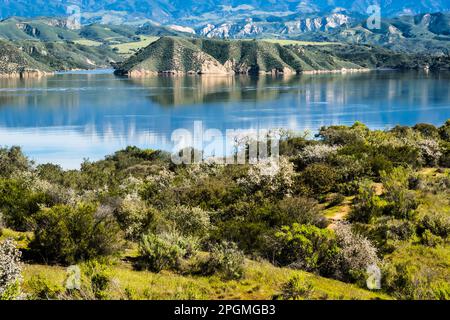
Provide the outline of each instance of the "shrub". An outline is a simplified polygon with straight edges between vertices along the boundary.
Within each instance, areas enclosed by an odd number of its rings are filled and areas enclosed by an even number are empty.
[[[34,230],[35,236],[29,246],[37,259],[41,259],[47,262],[56,262],[66,264],[72,264],[78,262],[118,253],[122,246],[122,242],[120,229],[115,219],[110,212],[108,208],[94,204],[80,204],[75,207],[66,205],[59,205],[48,209],[44,209],[37,213],[34,219]]]
[[[410,171],[402,167],[398,167],[393,169],[390,173],[382,172],[381,177],[385,193],[385,198],[388,202],[386,213],[394,216],[400,219],[410,219],[415,214],[414,210],[417,209],[418,205],[414,191],[408,190],[409,184]]]
[[[315,271],[325,275],[329,274],[332,270],[333,261],[338,251],[333,232],[327,229],[320,229],[314,226],[306,225],[294,224],[291,226],[285,226],[278,232],[275,235],[276,244],[274,256],[277,263],[282,266],[289,266],[296,269],[302,269],[308,271]]]
[[[329,202],[327,205],[327,208],[331,208],[342,204],[345,200],[345,196],[339,193],[335,193],[337,194],[333,194],[328,198]]]
[[[450,237],[450,219],[449,215],[445,213],[433,212],[429,212],[420,218],[418,225],[418,233],[420,234],[424,232],[428,231],[433,234],[440,237],[444,240]]]
[[[116,218],[127,239],[134,240],[138,240],[141,236],[143,234],[149,231],[152,227],[158,214],[158,212],[153,208],[149,206],[137,196],[127,195],[121,202],[117,209],[114,212]]]
[[[289,225],[293,223],[306,224],[310,224],[315,225],[321,227],[326,226],[327,222],[325,217],[321,214],[320,209],[316,200],[303,197],[286,197],[278,203],[271,214],[273,219],[277,221],[277,226],[285,225]]]
[[[14,299],[18,296],[20,292],[20,288],[19,283],[21,279],[21,269],[20,260],[21,254],[13,240],[8,239],[0,243],[0,300],[7,300]]]
[[[53,284],[47,279],[39,275],[32,277],[27,283],[27,285],[31,291],[29,295],[28,294],[28,299],[33,300],[57,300],[61,298],[61,296],[64,292],[64,288],[61,286]]]
[[[439,162],[443,153],[438,141],[431,139],[424,139],[426,140],[421,140],[418,142],[418,146],[425,166],[436,166]]]
[[[366,280],[366,271],[369,266],[380,264],[377,255],[377,250],[368,239],[363,236],[352,231],[350,226],[346,225],[339,225],[336,229],[336,239],[339,250],[336,260],[334,278],[349,282],[359,282],[361,283]]]
[[[0,210],[2,213],[4,223],[9,227],[19,231],[29,231],[32,215],[39,211],[41,205],[51,204],[52,202],[48,195],[44,193],[32,191],[24,181],[13,179],[0,179]]]
[[[420,124],[416,124],[413,128],[413,130],[420,132],[424,137],[431,138],[435,138],[439,137],[439,130],[434,125],[423,123],[418,123]]]
[[[242,251],[238,249],[236,244],[231,242],[225,242],[225,241],[218,244],[213,245],[210,251],[209,258],[201,267],[203,275],[209,275],[219,273],[223,279],[227,280],[240,279],[244,274],[244,269],[245,257]]]
[[[336,186],[338,178],[335,170],[331,166],[324,164],[312,164],[307,167],[301,174],[301,179],[304,184],[308,186],[311,191],[312,195],[316,197],[327,193],[333,190]]]
[[[298,275],[294,275],[282,286],[281,293],[273,298],[283,300],[299,300],[303,299],[307,300],[310,299],[314,292],[314,288],[313,284],[309,281],[304,279]]]
[[[186,236],[195,236],[201,238],[203,238],[207,236],[211,226],[209,213],[198,207],[191,208],[186,206],[177,206],[167,209],[164,214],[164,217],[175,224],[176,229]]]
[[[315,163],[323,163],[330,158],[329,157],[336,154],[339,148],[338,146],[332,146],[325,144],[319,144],[307,145],[300,153],[297,158],[295,162],[300,169],[305,167],[308,165]]]
[[[351,127],[343,126],[338,126],[322,127],[319,132],[319,137],[323,139],[327,143],[334,145],[344,145],[362,142],[365,140],[365,137],[369,130],[365,125],[359,122],[355,122]]]
[[[352,210],[349,216],[349,220],[353,222],[370,223],[374,219],[379,216],[381,216],[387,204],[388,203],[377,196],[370,180],[365,180],[360,183],[358,193],[355,198],[353,202]]]
[[[84,276],[86,277],[88,284],[89,291],[91,291],[94,298],[100,300],[104,300],[108,299],[109,295],[108,289],[109,289],[112,280],[110,270],[105,264],[95,260],[91,260],[83,264],[82,268]]]
[[[282,197],[291,193],[293,184],[294,171],[293,164],[285,157],[280,157],[278,161],[274,160],[261,161],[254,165],[250,166],[247,177],[238,180],[238,184],[243,187],[249,192],[252,193],[258,191],[262,192],[272,197]]]
[[[446,121],[446,122],[443,126],[439,128],[439,133],[441,138],[446,141],[449,142],[450,142],[450,119]]]
[[[20,147],[14,146],[10,148],[0,148],[0,177],[7,177],[5,178],[11,177],[12,174],[19,171],[25,171],[30,170],[31,164],[27,158],[23,154]]]
[[[389,253],[395,250],[399,243],[405,241],[409,241],[415,238],[416,232],[416,226],[414,222],[405,219],[401,220],[393,218],[388,216],[385,216],[378,219],[373,224],[369,226],[370,231],[364,234],[368,236],[376,245],[379,250],[382,254]]]
[[[166,232],[162,234],[151,234],[143,235],[139,245],[139,259],[136,266],[140,269],[147,269],[155,272],[159,272],[163,270],[180,270],[183,260],[188,258],[195,254],[197,250],[197,243],[196,239],[192,238],[183,237],[176,232]]]
[[[450,300],[450,258],[448,248],[440,247],[433,248],[433,247],[415,246],[409,245],[400,248],[390,255],[385,258],[382,273],[382,288],[394,297],[399,299],[426,300],[433,300],[437,299],[446,300]]]

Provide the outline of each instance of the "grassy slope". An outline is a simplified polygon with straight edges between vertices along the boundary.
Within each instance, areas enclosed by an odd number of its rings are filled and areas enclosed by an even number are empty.
[[[116,26],[94,25],[89,25],[82,28],[79,32],[80,37],[91,40],[101,42],[117,43],[121,43],[130,41],[135,35],[136,30],[134,28],[125,26]]]
[[[151,36],[147,36],[141,35],[139,41],[129,42],[124,43],[120,44],[111,45],[110,47],[115,50],[118,54],[122,55],[125,57],[129,57],[141,49],[146,47],[159,39],[159,37]]]
[[[273,295],[277,294],[284,283],[294,275],[299,275],[306,281],[311,282],[314,287],[312,299],[389,299],[389,296],[359,288],[353,285],[313,275],[309,273],[282,268],[277,268],[267,263],[260,263],[252,261],[247,261],[245,275],[241,281],[223,281],[216,276],[209,277],[191,276],[185,276],[165,271],[158,274],[145,271],[134,271],[129,264],[122,262],[111,268],[111,275],[116,285],[110,288],[110,296],[114,299],[125,298],[124,294],[125,290],[133,293],[133,299],[241,299],[246,300],[250,299],[263,300],[272,299]],[[37,265],[26,265],[24,271],[24,291],[30,290],[29,283],[33,276],[40,276],[47,279],[52,285],[61,286],[64,282],[66,272],[64,267]]]
[[[123,259],[111,267],[111,276],[115,285],[110,288],[110,298],[119,299],[125,298],[125,291],[133,292],[133,299],[255,299],[260,300],[271,299],[292,276],[297,275],[314,286],[314,291],[310,299],[392,299],[387,295],[362,289],[354,285],[314,275],[307,272],[275,267],[269,263],[265,262],[246,261],[244,278],[238,281],[223,281],[217,276],[210,277],[182,275],[167,271],[162,272],[158,274],[146,271],[134,271],[127,258],[136,256],[136,250],[131,250],[124,254]],[[31,293],[30,280],[35,277],[39,276],[46,279],[48,283],[55,287],[62,287],[66,276],[66,271],[65,267],[33,264],[25,264],[23,272],[23,288],[25,292]],[[16,240],[20,248],[25,249],[32,238],[32,233],[18,232],[3,228],[0,232],[0,241],[11,237]]]
[[[18,45],[26,52],[30,54],[34,59],[48,66],[54,70],[87,69],[106,67],[110,65],[109,61],[117,61],[122,58],[107,47],[93,46],[87,46],[80,44],[65,42],[47,42],[25,41],[15,43]]]

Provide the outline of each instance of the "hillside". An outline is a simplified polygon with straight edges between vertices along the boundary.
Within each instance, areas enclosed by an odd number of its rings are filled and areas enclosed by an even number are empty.
[[[5,41],[0,41],[0,77],[9,76],[19,77],[23,77],[42,76],[51,73],[51,69],[39,62],[20,50],[12,44]]]
[[[279,44],[262,41],[231,41],[204,39],[187,39],[172,37],[162,37],[124,62],[117,65],[117,73],[122,75],[139,76],[145,74],[172,73],[213,74],[263,74],[267,73],[276,74],[280,73],[287,74],[318,70],[328,71],[340,69],[360,69],[360,66],[330,55],[326,56],[317,54],[302,47],[294,46],[290,48]]]
[[[119,55],[107,47],[101,46],[89,46],[71,42],[47,42],[25,41],[19,41],[14,44],[19,47],[37,61],[56,71],[64,70],[79,69],[111,68],[110,67],[111,62],[116,62],[122,59]]]

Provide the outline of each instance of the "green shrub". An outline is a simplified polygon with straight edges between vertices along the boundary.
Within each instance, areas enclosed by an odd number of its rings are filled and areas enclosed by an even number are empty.
[[[32,216],[38,212],[41,205],[51,205],[53,200],[45,193],[32,191],[26,182],[14,179],[0,179],[0,209],[5,225],[18,231],[26,231],[30,230]]]
[[[282,286],[280,294],[274,297],[275,299],[280,300],[307,300],[311,298],[314,292],[314,288],[313,284],[309,281],[304,279],[298,275],[294,275]]]
[[[387,205],[387,202],[383,200],[378,196],[376,194],[371,181],[365,180],[360,183],[358,193],[355,198],[353,202],[352,210],[349,216],[349,220],[353,222],[370,223],[376,218],[382,215],[384,210]]]
[[[210,251],[209,258],[201,267],[203,275],[211,275],[217,273],[224,279],[227,280],[240,279],[244,274],[244,268],[245,258],[244,253],[240,251],[235,243],[229,242],[221,242],[221,243],[213,245]]]
[[[186,206],[177,206],[165,210],[164,214],[164,218],[168,220],[173,222],[177,230],[181,232],[184,236],[193,236],[201,238],[205,238],[208,234],[210,230],[211,226],[210,219],[210,214],[206,211],[198,207],[191,208]]]
[[[445,124],[439,128],[439,132],[441,139],[446,140],[444,141],[450,142],[450,119],[448,120],[447,120]]]
[[[359,122],[355,122],[355,124],[350,127],[344,126],[338,126],[322,127],[319,132],[318,136],[324,141],[332,145],[346,145],[350,144],[363,142],[365,139],[365,137],[369,130],[365,125]]]
[[[143,235],[139,245],[139,259],[136,266],[140,269],[147,269],[155,272],[159,272],[163,270],[180,270],[183,260],[192,257],[197,251],[197,242],[195,238],[183,237],[176,232],[166,232],[162,234],[151,234]]]
[[[275,262],[282,266],[289,266],[293,268],[316,272],[325,275],[332,273],[334,260],[338,252],[338,249],[333,232],[327,229],[320,229],[314,226],[306,225],[294,224],[291,226],[283,226],[280,231],[275,234],[275,253],[274,251]]]
[[[345,200],[345,196],[339,193],[337,193],[331,195],[328,200],[329,200],[328,205],[327,203],[327,208],[330,208],[341,205]]]
[[[56,300],[60,299],[65,290],[62,286],[53,284],[47,279],[39,275],[37,276],[33,276],[27,283],[30,290],[28,297],[28,299],[33,300]]]
[[[271,216],[276,222],[276,226],[289,225],[293,223],[306,224],[312,224],[321,227],[326,226],[327,222],[323,215],[321,213],[318,204],[316,200],[303,197],[286,197],[278,203],[272,211]]]
[[[385,258],[382,272],[382,288],[396,298],[417,300],[440,299],[446,300],[450,299],[450,258],[448,248],[440,247],[427,247],[414,245],[416,246],[403,246],[390,255]]]
[[[84,275],[88,283],[88,287],[92,293],[95,299],[101,300],[105,300],[109,298],[109,294],[108,290],[112,281],[111,277],[111,273],[107,265],[96,260],[92,260],[83,264],[82,269]]]
[[[0,148],[0,177],[4,177],[9,178],[13,173],[22,171],[26,171],[30,169],[31,165],[30,161],[24,156],[20,148],[21,147],[14,146],[10,148]]]
[[[107,208],[93,204],[80,204],[75,207],[67,205],[60,205],[47,209],[43,209],[34,216],[34,232],[35,236],[30,245],[35,258],[47,262],[54,262],[66,264],[73,264],[80,261],[84,261],[107,255],[117,254],[120,250],[123,242],[121,238],[121,234],[120,229],[115,219]]]
[[[411,219],[413,216],[419,204],[416,199],[416,195],[414,191],[409,190],[409,183],[410,171],[401,167],[397,167],[389,173],[383,172],[380,174],[385,192],[385,198],[388,202],[388,204],[385,213],[400,219]]]
[[[419,123],[412,127],[413,129],[414,130],[419,132],[423,135],[422,136],[429,138],[435,138],[439,137],[439,130],[434,125],[423,123]]]
[[[420,234],[426,231],[428,231],[435,235],[440,237],[445,240],[450,236],[450,217],[447,213],[432,212],[428,212],[422,216],[419,221],[418,226],[418,233]]]
[[[324,164],[312,164],[307,167],[301,174],[301,180],[311,191],[311,195],[317,197],[321,195],[325,194],[334,190],[338,181],[338,176],[337,178],[336,171],[330,165]]]

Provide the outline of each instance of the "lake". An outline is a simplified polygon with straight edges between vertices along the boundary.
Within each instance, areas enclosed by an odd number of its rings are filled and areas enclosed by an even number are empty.
[[[0,79],[0,146],[20,145],[29,157],[39,163],[53,162],[67,168],[78,168],[83,159],[98,160],[128,145],[167,150],[172,150],[171,134],[175,129],[184,128],[191,130],[195,121],[202,121],[205,129],[269,129],[280,128],[317,131],[323,125],[350,124],[360,120],[372,128],[389,128],[396,125],[412,125],[423,122],[440,125],[450,118],[450,73],[401,72],[397,71],[374,71],[370,73],[302,75],[288,77],[212,76],[156,77],[133,79],[113,76],[111,69],[85,72],[61,73],[51,77],[36,79]]]

